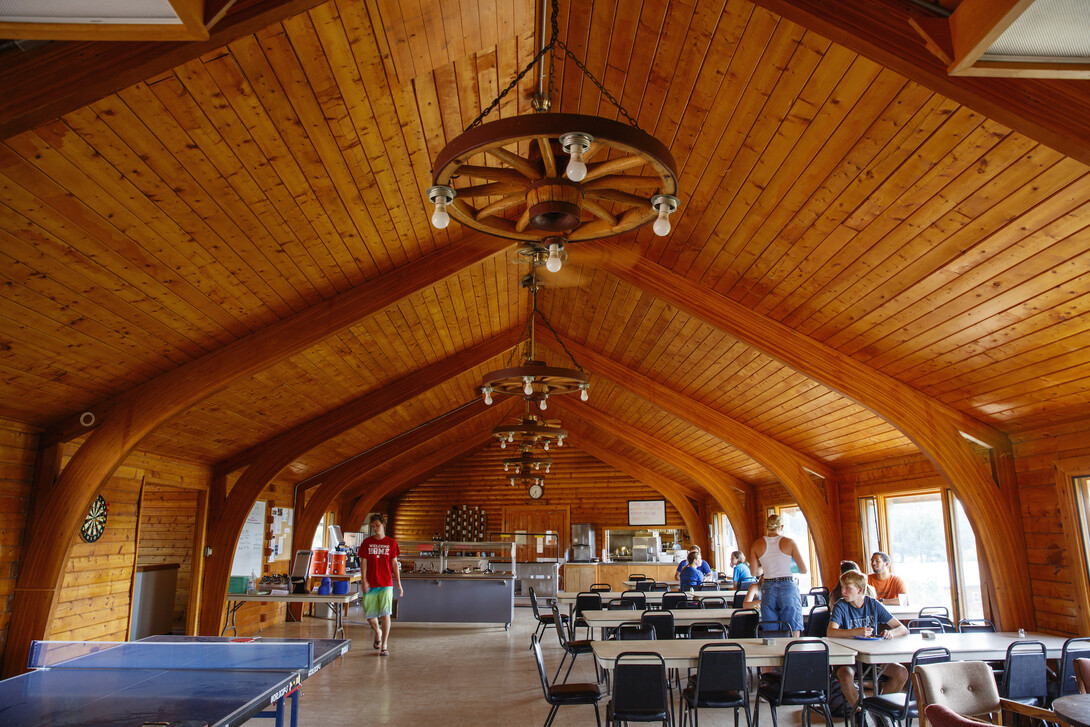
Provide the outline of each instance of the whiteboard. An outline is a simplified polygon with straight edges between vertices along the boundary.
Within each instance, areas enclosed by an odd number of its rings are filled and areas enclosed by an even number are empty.
[[[628,521],[630,526],[666,526],[666,508],[665,499],[660,500],[648,500],[644,501],[628,500]]]
[[[257,501],[248,515],[240,535],[233,558],[230,574],[240,576],[249,576],[253,573],[259,576],[262,574],[262,558],[264,543],[266,501]]]

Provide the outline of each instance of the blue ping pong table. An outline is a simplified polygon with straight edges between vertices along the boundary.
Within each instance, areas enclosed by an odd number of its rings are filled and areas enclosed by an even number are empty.
[[[263,638],[240,640],[221,637],[182,637],[158,636],[136,642],[33,642],[28,666],[35,670],[0,682],[0,725],[15,727],[26,725],[85,725],[95,727],[108,725],[210,727],[230,727],[256,716],[275,716],[278,727],[284,724],[286,698],[291,700],[291,724],[295,725],[299,683],[347,652],[351,641],[331,639],[281,639]],[[260,714],[273,707],[276,714]]]

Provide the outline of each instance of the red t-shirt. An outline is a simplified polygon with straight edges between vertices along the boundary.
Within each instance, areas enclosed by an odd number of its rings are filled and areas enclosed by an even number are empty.
[[[368,536],[358,550],[358,554],[366,564],[365,576],[369,587],[388,587],[393,585],[392,569],[394,560],[399,556],[399,549],[395,540],[389,537],[378,539]]]
[[[870,574],[868,577],[868,584],[874,587],[877,593],[877,599],[882,600],[895,598],[900,594],[907,593],[907,589],[902,579],[896,575],[890,574],[888,578],[884,581],[879,580],[876,575]]]

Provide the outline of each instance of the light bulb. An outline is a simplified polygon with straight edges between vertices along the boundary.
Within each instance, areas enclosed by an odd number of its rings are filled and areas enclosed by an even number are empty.
[[[572,149],[570,159],[565,171],[568,179],[573,182],[581,182],[586,176],[587,172],[587,168],[583,160],[583,151],[581,147],[577,146]]]
[[[515,482],[515,479],[513,478],[510,479],[510,485],[508,486],[514,486]]]
[[[552,465],[546,465],[545,472],[548,473],[550,472],[551,466]]]
[[[543,443],[543,447],[544,451],[548,451],[550,446],[548,441],[547,440]]]
[[[506,439],[501,439],[500,441],[501,449],[506,449],[507,443]]]
[[[438,229],[445,229],[449,224],[450,219],[446,209],[446,203],[443,201],[437,201],[435,204],[435,210],[431,218],[433,226]]]
[[[507,437],[507,441],[509,442],[513,442],[514,437],[514,433],[513,432],[509,432]]]
[[[563,447],[564,439],[564,437],[560,436],[562,437],[558,437],[557,444],[558,447]]]
[[[529,396],[533,394],[532,381],[533,381],[532,377],[526,376],[524,378],[523,376],[524,384],[523,390],[525,395]]]
[[[553,243],[548,246],[549,251],[549,255],[545,265],[547,270],[554,273],[559,271],[563,265],[559,255],[559,250],[560,248],[558,243]],[[585,173],[585,166],[584,168],[584,175]]]
[[[540,470],[540,463],[535,463],[534,469],[536,471]]]
[[[494,402],[491,395],[492,393],[492,387],[486,386],[481,388],[484,398],[484,402],[486,405],[490,405]]]
[[[588,386],[580,386],[580,398],[583,402],[589,400]]]
[[[509,471],[509,466],[506,462],[504,465],[504,470],[505,472]]]
[[[539,406],[540,410],[546,410],[547,408],[547,404],[544,398],[539,402]]]
[[[671,227],[666,206],[660,206],[658,216],[653,225],[653,230],[656,235],[661,236],[665,236],[669,234]]]

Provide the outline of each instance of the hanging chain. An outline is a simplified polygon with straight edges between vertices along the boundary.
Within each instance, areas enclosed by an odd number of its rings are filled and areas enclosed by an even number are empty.
[[[553,96],[554,80],[557,67],[555,49],[562,49],[565,56],[570,58],[584,75],[589,78],[610,103],[618,109],[620,115],[624,118],[636,129],[640,128],[636,121],[619,102],[577,57],[564,42],[559,40],[558,9],[558,0],[552,0],[551,27],[551,36],[549,42],[541,48],[524,68],[474,120],[464,129],[467,131],[481,124],[500,102],[548,52],[553,50],[554,54],[549,73],[549,99]]]
[[[574,366],[583,374],[589,376],[584,368],[583,369],[575,359],[573,355],[568,349],[552,326],[542,313],[535,310],[545,324],[565,353],[569,358]]]

